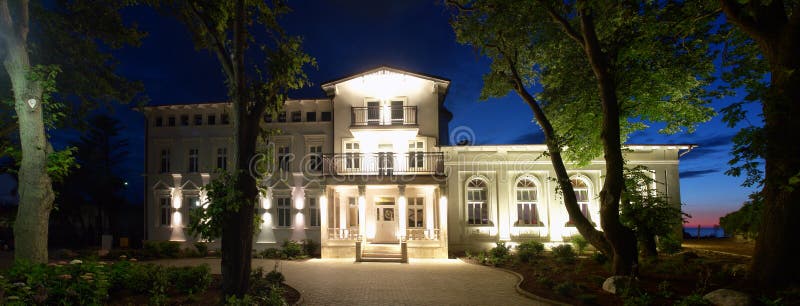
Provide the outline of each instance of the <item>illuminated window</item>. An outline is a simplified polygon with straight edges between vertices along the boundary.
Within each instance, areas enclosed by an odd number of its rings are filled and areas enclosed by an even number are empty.
[[[280,227],[290,227],[292,223],[291,222],[291,198],[287,197],[277,197],[273,200],[276,204],[277,209],[278,225]]]
[[[425,150],[423,141],[413,140],[409,142],[408,163],[409,168],[424,168],[424,152]]]
[[[538,200],[537,187],[534,181],[529,178],[524,178],[519,181],[516,186],[517,217],[516,225],[520,226],[525,225],[539,225],[539,216],[537,208]]]
[[[162,149],[161,152],[161,163],[160,172],[162,173],[166,173],[170,171],[170,150],[168,149]]]
[[[592,222],[590,215],[589,207],[590,201],[589,188],[586,182],[582,179],[576,178],[571,178],[571,182],[577,201],[579,207],[583,216],[588,220]],[[574,223],[571,217],[567,225],[573,225]]]
[[[227,148],[223,147],[219,147],[217,151],[217,168],[223,170],[227,170]]]
[[[424,197],[413,197],[408,199],[407,208],[408,206],[408,222],[407,224],[408,228],[420,228],[424,227]]]
[[[199,161],[198,154],[199,150],[195,148],[189,150],[189,159],[188,172],[192,173],[197,172],[198,172],[199,168]]]
[[[346,142],[344,151],[345,155],[345,169],[355,170],[360,169],[361,165],[361,157],[360,150],[358,142]]]
[[[306,200],[308,209],[309,219],[309,227],[320,227],[320,213],[319,208],[317,204],[317,197],[307,197]]]
[[[475,178],[468,183],[466,193],[467,201],[467,224],[472,225],[484,225],[489,224],[487,197],[488,190],[486,182],[480,178]]]
[[[359,210],[357,204],[357,198],[355,197],[348,197],[348,226],[351,227],[358,227],[359,223]]]
[[[171,198],[167,196],[159,197],[159,206],[160,220],[159,224],[162,226],[171,226]]]

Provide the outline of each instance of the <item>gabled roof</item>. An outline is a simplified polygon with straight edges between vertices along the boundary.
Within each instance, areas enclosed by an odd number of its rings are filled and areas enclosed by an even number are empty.
[[[325,82],[321,84],[322,89],[327,91],[331,87],[344,82],[360,77],[381,71],[388,71],[396,73],[408,75],[423,79],[428,80],[439,83],[442,83],[446,86],[450,84],[450,80],[442,77],[421,73],[408,71],[388,66],[380,66],[375,68],[356,74],[332,80]]]

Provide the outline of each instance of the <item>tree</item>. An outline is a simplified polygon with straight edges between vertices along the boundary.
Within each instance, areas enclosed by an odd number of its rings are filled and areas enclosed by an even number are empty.
[[[652,178],[648,169],[642,166],[625,169],[625,190],[622,195],[620,214],[620,219],[623,224],[634,231],[637,238],[640,253],[644,256],[650,258],[657,258],[657,252],[656,237],[666,237],[671,238],[682,224],[684,213],[678,208],[670,204],[665,194],[654,187],[659,183]]]
[[[646,128],[648,122],[667,122],[661,132],[674,133],[687,128],[690,132],[696,123],[709,120],[713,112],[708,106],[703,86],[710,80],[712,51],[701,42],[712,20],[713,14],[707,14],[704,7],[689,3],[621,1],[447,1],[459,11],[452,24],[459,42],[472,45],[492,60],[491,71],[485,75],[481,98],[502,96],[513,89],[531,107],[545,139],[569,215],[582,235],[594,246],[613,258],[614,273],[620,275],[632,274],[637,260],[636,241],[633,231],[619,221],[620,199],[625,188],[622,144],[628,133]],[[600,197],[600,213],[603,232],[596,231],[580,212],[561,156],[563,147],[570,147],[564,154],[572,160],[585,163],[602,152],[606,163],[606,172]],[[535,95],[530,92],[540,86],[541,92]]]
[[[143,35],[132,27],[126,27],[117,11],[126,4],[113,1],[98,3],[77,0],[51,3],[46,6],[38,2],[1,0],[0,5],[0,55],[9,83],[0,83],[0,97],[3,108],[12,108],[17,123],[3,126],[3,132],[19,131],[18,145],[20,154],[18,175],[19,187],[19,208],[14,230],[16,245],[15,258],[46,263],[47,255],[48,218],[53,206],[52,178],[47,168],[54,169],[48,162],[54,153],[48,139],[46,130],[70,120],[80,121],[80,116],[65,116],[69,111],[78,112],[108,101],[130,101],[139,88],[138,84],[128,82],[115,73],[115,64],[109,54],[99,51],[101,46],[106,50],[137,44]]]
[[[750,239],[757,238],[760,226],[761,218],[761,211],[764,203],[763,198],[760,193],[754,193],[750,195],[750,200],[746,201],[739,210],[727,214],[719,219],[719,225],[723,228],[724,232],[730,235],[741,235],[746,238]]]
[[[731,125],[744,119],[743,103],[760,100],[763,122],[763,127],[748,127],[737,135],[739,139],[735,147],[736,158],[731,162],[735,166],[730,173],[737,175],[743,170],[751,174],[748,182],[760,181],[759,172],[753,164],[754,159],[763,158],[764,164],[762,195],[764,199],[759,230],[750,274],[755,283],[765,287],[790,284],[800,282],[800,262],[794,259],[800,250],[800,245],[788,243],[796,234],[795,218],[800,214],[800,206],[796,202],[800,194],[800,160],[797,156],[800,146],[793,134],[800,129],[800,61],[797,56],[800,52],[800,2],[791,0],[751,1],[720,0],[721,7],[729,23],[746,36],[751,43],[751,49],[745,49],[747,56],[733,59],[730,63],[733,71],[729,79],[737,84],[745,86],[749,94],[746,100],[726,108],[726,116]],[[764,82],[765,78],[763,72],[768,72],[768,82]]]
[[[278,19],[290,11],[283,1],[273,1],[269,2],[253,0],[223,1],[191,1],[175,0],[154,3],[178,18],[190,31],[196,46],[200,49],[206,49],[215,54],[222,68],[233,107],[232,118],[236,148],[234,159],[235,168],[232,174],[236,192],[229,195],[237,197],[232,199],[221,214],[221,228],[223,291],[226,295],[242,296],[247,292],[251,267],[254,215],[254,207],[258,194],[255,177],[251,171],[251,163],[256,156],[256,145],[261,130],[259,124],[265,112],[274,113],[279,109],[288,90],[300,88],[309,84],[303,69],[307,64],[315,65],[315,60],[301,50],[301,38],[289,35],[280,27]],[[245,56],[250,53],[258,55],[264,62],[245,61]]]

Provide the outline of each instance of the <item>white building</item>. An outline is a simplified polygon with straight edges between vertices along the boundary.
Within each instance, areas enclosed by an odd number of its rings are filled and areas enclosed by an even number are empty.
[[[385,67],[381,67],[321,85],[329,98],[286,101],[281,114],[275,117],[265,117],[263,127],[282,131],[271,138],[278,170],[259,183],[264,192],[259,211],[264,221],[255,240],[255,248],[278,247],[285,240],[311,239],[321,243],[323,258],[341,257],[368,260],[373,257],[424,258],[445,258],[453,251],[488,248],[497,241],[518,242],[534,239],[544,242],[560,242],[575,234],[553,179],[555,175],[543,145],[448,146],[447,111],[442,107],[451,82],[442,78]],[[231,168],[233,145],[228,103],[148,106],[144,111],[147,119],[146,146],[146,240],[192,241],[183,225],[189,209],[195,208],[206,199],[201,188],[212,178],[215,168]],[[687,145],[635,145],[625,154],[629,164],[647,166],[656,180],[663,183],[657,186],[677,208],[680,202],[678,159],[681,152],[691,148]],[[582,211],[599,227],[599,193],[604,173],[604,160],[596,159],[587,167],[569,169]]]

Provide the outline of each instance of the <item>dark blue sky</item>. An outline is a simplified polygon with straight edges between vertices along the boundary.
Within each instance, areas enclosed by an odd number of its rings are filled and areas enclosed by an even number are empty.
[[[478,100],[483,74],[489,70],[489,61],[476,53],[471,47],[458,44],[448,23],[448,16],[440,2],[431,0],[403,1],[289,1],[294,11],[285,17],[283,24],[290,33],[305,37],[304,49],[318,61],[318,69],[307,69],[308,75],[315,85],[293,94],[292,98],[324,97],[319,83],[382,65],[440,76],[452,80],[445,106],[455,115],[450,124],[450,131],[472,129],[477,144],[541,143],[542,138],[538,126],[532,122],[531,110],[515,95],[484,101]],[[116,53],[122,74],[131,79],[143,81],[151,103],[160,104],[218,101],[227,99],[223,78],[217,59],[207,51],[194,49],[187,31],[175,21],[143,7],[126,11],[127,20],[137,22],[141,29],[149,33],[140,48],[123,50]],[[714,225],[720,215],[737,209],[751,191],[739,186],[742,179],[725,176],[732,137],[736,130],[725,127],[717,116],[711,122],[700,125],[695,135],[658,135],[655,128],[632,135],[629,143],[653,144],[676,143],[694,143],[701,146],[681,159],[681,186],[684,209],[694,216],[692,224]],[[130,141],[131,160],[120,168],[130,183],[130,195],[141,200],[143,187],[143,116],[125,107],[118,107],[114,115],[121,119],[126,127],[125,133]],[[713,104],[718,109],[730,102],[724,100]]]

